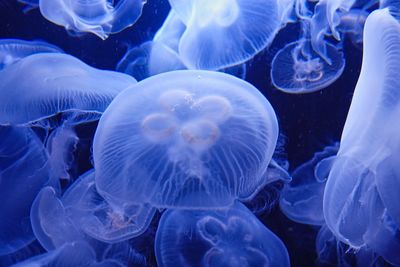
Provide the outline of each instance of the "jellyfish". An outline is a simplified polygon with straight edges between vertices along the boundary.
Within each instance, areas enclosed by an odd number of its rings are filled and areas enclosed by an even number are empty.
[[[31,211],[31,219],[32,225],[35,235],[43,247],[47,250],[53,250],[69,242],[84,241],[91,243],[95,246],[99,246],[98,241],[109,243],[114,243],[130,239],[141,234],[146,230],[150,223],[155,211],[153,208],[146,206],[130,206],[120,202],[117,206],[115,203],[109,203],[97,193],[94,181],[94,171],[92,170],[84,174],[68,188],[60,199],[52,187],[47,187],[43,188],[33,203]]]
[[[42,53],[28,56],[0,71],[0,102],[3,103],[0,108],[0,125],[22,125],[30,127],[34,126],[44,129],[47,135],[46,146],[49,152],[52,170],[52,174],[62,179],[70,179],[68,171],[73,161],[73,153],[79,140],[73,128],[77,125],[97,120],[114,97],[123,90],[136,82],[131,76],[115,72],[98,70],[88,66],[79,60],[69,55],[54,53]]]
[[[55,46],[45,42],[41,41],[28,41],[17,39],[0,39],[0,70],[9,65],[25,57],[33,54],[42,53],[64,53],[61,49]]]
[[[166,267],[173,266],[289,266],[289,257],[285,246],[281,240],[258,220],[243,204],[237,202],[231,208],[213,211],[189,210],[168,210],[162,215],[157,232],[155,248],[156,253],[157,265]]]
[[[337,30],[343,35],[348,36],[353,44],[358,47],[362,45],[363,35],[363,29],[366,19],[369,14],[366,10],[358,9],[352,9],[347,13],[341,16],[339,25],[337,26]]]
[[[214,208],[231,206],[235,199],[250,199],[265,183],[265,174],[274,151],[278,135],[278,126],[275,113],[268,101],[255,87],[233,76],[218,72],[182,70],[164,73],[145,79],[117,96],[100,119],[93,143],[93,156],[96,173],[96,185],[99,193],[109,199],[139,204],[147,203],[157,208]]]
[[[143,6],[148,0],[121,0],[114,4],[107,0],[92,0],[80,1],[76,0],[72,1],[62,0],[39,0],[40,13],[48,20],[58,25],[63,26],[69,31],[73,31],[78,33],[87,32],[94,34],[104,40],[112,33],[117,33],[132,25],[138,20],[141,15]]]
[[[323,216],[323,194],[327,177],[339,147],[338,143],[333,144],[333,145],[325,147],[323,151],[315,153],[312,159],[301,165],[294,170],[292,174],[292,180],[290,183],[286,184],[281,192],[280,207],[283,213],[292,220],[299,223],[314,225],[321,225],[325,224],[325,220]]]
[[[48,163],[48,156],[42,142],[30,128],[5,126],[0,126],[0,200],[2,204],[0,208],[0,255],[4,255],[12,253],[22,248],[34,240],[34,236],[31,227],[29,218],[30,208],[36,195],[43,187],[49,183],[50,176]]]
[[[396,164],[399,150],[397,119],[399,112],[399,99],[397,75],[400,71],[398,65],[400,58],[400,26],[397,20],[391,16],[388,9],[376,10],[369,15],[365,24],[364,35],[364,52],[361,72],[355,90],[353,98],[342,134],[340,149],[330,172],[325,189],[323,203],[324,216],[328,227],[339,240],[354,248],[359,248],[365,246],[371,247],[386,260],[393,264],[400,264],[399,253],[400,249],[399,242],[400,209],[397,204],[400,200],[398,192],[400,185],[400,175]]]
[[[171,7],[178,15],[187,28],[185,30],[180,40],[178,49],[181,60],[189,69],[198,69],[215,70],[241,64],[250,59],[256,54],[270,45],[278,31],[290,20],[290,15],[293,5],[293,0],[287,0],[282,1],[274,0],[270,1],[262,0],[251,1],[241,0],[219,0],[215,1],[207,0],[170,0]]]
[[[337,80],[343,72],[345,66],[345,62],[343,53],[338,46],[331,44],[327,44],[327,56],[331,59],[331,64],[329,64],[316,53],[312,48],[310,40],[300,40],[288,44],[279,51],[273,58],[271,70],[271,79],[274,86],[279,90],[288,93],[300,94],[314,92],[327,87]]]
[[[39,7],[39,0],[16,0],[20,3],[24,5],[23,11],[24,13],[28,13],[30,11]]]

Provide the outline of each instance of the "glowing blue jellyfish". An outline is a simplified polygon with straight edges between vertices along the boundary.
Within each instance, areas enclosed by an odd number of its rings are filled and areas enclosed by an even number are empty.
[[[348,36],[353,44],[360,47],[362,46],[363,34],[363,30],[366,19],[369,14],[366,10],[358,9],[352,9],[347,13],[341,16],[339,25],[337,26],[337,30],[343,35]]]
[[[80,177],[64,194],[62,198],[58,198],[55,191],[50,187],[43,188],[32,206],[31,215],[32,226],[36,237],[44,248],[51,250],[61,247],[64,243],[79,241],[89,241],[93,243],[93,239],[109,243],[123,241],[139,235],[146,230],[154,214],[155,210],[147,206],[131,206],[120,203],[119,205],[111,204],[104,200],[96,191],[94,180],[94,171],[89,171]]]
[[[296,168],[292,174],[292,181],[284,186],[283,190],[281,191],[280,208],[285,215],[292,220],[299,223],[315,225],[321,225],[325,224],[325,220],[323,216],[323,211],[322,207],[323,203],[323,194],[327,177],[334,158],[338,150],[338,144],[334,144],[333,146],[327,146],[323,151],[316,153],[312,159]]]
[[[49,180],[50,175],[47,163],[48,157],[42,143],[32,130],[28,128],[18,127],[10,127],[0,126],[0,203],[1,201],[0,210],[0,255],[10,254],[20,249],[30,243],[34,238],[29,218],[30,208],[36,195],[40,190]]]
[[[281,1],[275,0],[255,0],[251,1],[243,0],[170,0],[171,7],[178,15],[182,21],[187,27],[180,40],[178,49],[181,60],[190,69],[202,69],[215,70],[243,63],[251,58],[270,44],[279,30],[290,20],[289,15],[293,5],[293,0],[285,0]]]
[[[393,264],[400,264],[400,240],[399,236],[400,214],[400,197],[398,193],[400,188],[400,175],[397,162],[399,157],[399,129],[397,119],[399,112],[399,96],[398,89],[400,85],[397,78],[399,72],[400,50],[400,26],[397,20],[391,16],[388,9],[384,9],[372,12],[365,23],[364,40],[364,52],[361,72],[356,87],[349,112],[342,135],[340,149],[333,165],[325,188],[323,205],[324,215],[327,225],[336,237],[341,241],[355,248],[366,246],[370,247],[389,262]]]
[[[106,39],[111,33],[117,33],[132,25],[138,20],[141,15],[143,6],[146,2],[146,0],[121,0],[114,4],[107,0],[90,0],[80,1],[76,0],[72,1],[64,0],[39,0],[40,13],[48,20],[58,25],[64,26],[68,31],[81,32],[89,32],[94,34],[102,39]]]
[[[55,46],[45,42],[41,41],[28,41],[16,39],[0,39],[0,70],[9,65],[25,57],[33,54],[42,53],[64,53],[61,49]]]
[[[301,40],[288,44],[275,55],[272,62],[271,73],[271,79],[274,86],[281,91],[288,93],[293,93],[297,94],[313,92],[327,87],[339,78],[343,72],[345,65],[344,55],[343,54],[338,47],[331,44],[327,44],[327,56],[331,59],[331,64],[329,64],[316,53],[312,48],[310,40]]]
[[[158,265],[163,267],[176,266],[289,266],[289,257],[285,246],[279,238],[267,228],[242,204],[237,203],[231,208],[226,210],[208,211],[202,211],[168,210],[162,215],[156,235],[155,251]]]
[[[3,103],[0,108],[0,125],[13,125],[40,126],[50,133],[46,146],[49,151],[53,169],[52,173],[60,178],[69,178],[68,170],[72,161],[72,154],[77,143],[78,139],[74,130],[75,125],[97,120],[114,97],[123,90],[136,82],[132,77],[116,72],[98,70],[88,66],[74,57],[65,54],[49,53],[44,53],[28,56],[0,71],[0,102]]]
[[[209,208],[230,206],[235,199],[250,199],[265,183],[265,173],[274,151],[278,135],[278,126],[274,110],[266,99],[256,88],[244,81],[229,75],[217,72],[184,70],[165,73],[144,80],[116,97],[101,118],[94,138],[93,155],[96,172],[96,184],[100,194],[109,199],[139,204],[147,203],[156,207]]]

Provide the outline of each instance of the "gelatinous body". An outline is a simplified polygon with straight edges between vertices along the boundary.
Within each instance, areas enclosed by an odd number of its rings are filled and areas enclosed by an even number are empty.
[[[235,199],[250,199],[264,183],[265,173],[274,151],[278,134],[278,126],[274,111],[267,100],[251,85],[230,75],[216,72],[202,71],[175,71],[151,77],[126,90],[115,99],[101,118],[95,137],[93,150],[96,173],[96,183],[99,193],[109,198],[135,203],[148,203],[156,207],[172,207],[201,208],[222,207],[231,205]]]
[[[281,191],[280,206],[283,213],[292,220],[299,223],[315,225],[322,225],[326,223],[323,214],[323,194],[327,177],[334,158],[338,150],[338,144],[335,145],[326,147],[323,151],[316,153],[312,159],[296,168],[292,174],[292,181],[284,186],[283,190]]]
[[[330,65],[314,51],[309,40],[301,40],[287,44],[273,58],[271,70],[271,78],[272,82],[276,88],[287,93],[294,93],[296,94],[313,92],[327,87],[339,78],[343,71],[345,66],[344,54],[338,48],[331,44],[327,44],[327,55],[331,61]]]
[[[398,170],[399,148],[399,129],[397,119],[400,113],[399,92],[400,85],[397,78],[400,70],[398,63],[400,59],[400,24],[392,17],[387,9],[372,12],[366,20],[364,35],[364,52],[361,72],[356,87],[349,112],[342,135],[340,147],[337,158],[334,163],[325,188],[323,209],[327,225],[337,238],[353,247],[358,248],[366,245],[393,264],[400,264],[400,240],[399,236],[400,214],[399,202],[400,174]]]
[[[237,202],[232,208],[213,211],[201,211],[193,210],[189,211],[179,210],[168,210],[162,215],[157,232],[155,250],[158,265],[166,267],[173,266],[289,266],[289,257],[285,246],[280,239],[276,236],[257,219],[246,207]]]
[[[288,20],[288,15],[294,2],[290,0],[278,1],[274,0],[270,1],[262,0],[251,1],[243,0],[220,0],[216,1],[208,0],[169,0],[172,8],[187,27],[180,40],[179,45],[179,54],[181,59],[189,69],[205,69],[214,70],[228,67],[240,64],[248,60],[270,44],[279,30]]]
[[[67,0],[40,0],[39,3],[40,10],[43,16],[50,21],[56,24],[64,26],[68,30],[78,32],[89,32],[94,34],[103,39],[105,39],[112,33],[116,33],[121,31],[124,29],[133,25],[141,15],[143,6],[146,2],[146,0],[120,0],[115,4],[107,0],[75,0],[71,1]]]
[[[0,70],[9,65],[25,57],[33,54],[42,53],[64,53],[61,49],[55,46],[45,42],[41,41],[28,41],[16,39],[0,39]]]
[[[18,127],[10,127],[0,126],[0,203],[1,201],[0,210],[0,255],[12,253],[20,249],[34,240],[34,236],[31,227],[29,218],[30,208],[36,195],[41,189],[48,182],[50,177],[49,168],[47,164],[48,156],[42,143],[32,130],[28,128]]]

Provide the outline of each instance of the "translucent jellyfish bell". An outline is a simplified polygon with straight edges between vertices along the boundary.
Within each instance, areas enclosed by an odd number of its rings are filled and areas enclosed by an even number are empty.
[[[361,72],[356,87],[351,105],[342,135],[338,156],[333,165],[325,188],[323,209],[327,225],[337,238],[355,248],[367,245],[371,247],[382,242],[386,245],[380,245],[379,254],[393,264],[400,264],[398,250],[392,248],[398,247],[399,241],[400,210],[399,206],[400,198],[398,193],[400,186],[400,175],[397,164],[399,156],[399,129],[397,119],[400,114],[399,97],[398,89],[400,85],[397,78],[400,69],[398,63],[400,59],[400,26],[397,20],[390,15],[388,8],[372,12],[365,23],[364,38],[364,52]]]
[[[339,25],[337,26],[337,30],[342,34],[349,37],[353,44],[361,47],[362,43],[363,35],[363,30],[366,19],[369,14],[369,12],[365,10],[359,9],[352,9],[347,13],[341,16]]]
[[[34,240],[34,237],[29,219],[30,209],[36,195],[49,181],[50,171],[47,163],[48,157],[42,143],[36,135],[31,129],[22,127],[10,127],[0,126],[0,199],[1,203],[0,208],[0,255],[4,255],[12,253],[22,248]]]
[[[96,184],[100,194],[106,197],[139,204],[148,203],[156,207],[208,208],[230,206],[236,198],[247,199],[252,197],[265,182],[264,175],[272,156],[278,136],[278,126],[274,110],[262,94],[249,83],[229,75],[217,72],[185,70],[169,72],[151,77],[126,90],[115,99],[101,118],[94,138],[93,155],[96,172]]]
[[[214,211],[203,211],[193,210],[189,211],[181,210],[168,210],[162,215],[157,232],[155,247],[157,264],[164,267],[177,266],[289,266],[289,260],[288,253],[285,246],[280,239],[267,228],[242,204],[238,202],[232,208]]]
[[[187,27],[180,40],[179,47],[179,55],[186,66],[190,69],[205,69],[214,70],[228,67],[240,64],[248,60],[270,44],[279,30],[288,20],[288,15],[293,5],[293,0],[276,1],[258,0],[253,1],[241,0],[219,0],[215,1],[211,0],[170,0],[171,7],[179,16],[183,22]]]
[[[283,190],[281,191],[280,204],[280,208],[285,215],[292,220],[299,223],[315,225],[321,225],[325,224],[325,220],[323,216],[323,194],[325,187],[326,180],[322,178],[326,178],[329,173],[334,158],[338,150],[338,144],[334,144],[333,146],[327,146],[323,151],[315,153],[312,159],[296,168],[292,174],[292,181],[284,186]]]
[[[64,26],[67,30],[71,30],[77,32],[89,32],[94,34],[103,39],[106,39],[110,34],[119,32],[128,27],[132,26],[138,19],[141,15],[143,6],[147,0],[120,0],[115,4],[107,0],[75,0],[71,1],[65,0],[40,0],[39,3],[40,10],[43,16],[50,21],[58,25]]]
[[[78,139],[74,130],[75,125],[97,120],[114,97],[122,90],[137,82],[131,77],[117,72],[98,70],[87,65],[75,58],[66,54],[50,53],[42,53],[26,57],[0,71],[0,102],[3,103],[0,108],[0,125],[11,125],[38,126],[44,128],[47,133],[54,130],[49,136],[46,145],[52,162],[53,174],[61,178],[69,178],[67,171],[72,161],[71,156]]]
[[[16,39],[0,39],[0,70],[9,65],[25,57],[33,54],[42,53],[64,53],[61,49],[55,46],[45,42],[41,41],[28,41]]]
[[[337,46],[327,43],[327,56],[330,60],[332,64],[329,64],[314,51],[309,40],[302,40],[293,42],[288,44],[280,50],[278,52],[273,58],[271,70],[271,79],[274,86],[279,90],[287,93],[300,94],[313,92],[327,87],[338,79],[343,72],[345,65],[345,61],[343,53]]]

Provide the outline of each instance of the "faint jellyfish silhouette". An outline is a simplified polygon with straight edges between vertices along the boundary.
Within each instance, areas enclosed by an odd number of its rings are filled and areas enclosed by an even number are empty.
[[[20,3],[24,5],[23,12],[26,13],[34,9],[39,7],[39,0],[16,0]]]
[[[280,1],[274,0],[270,1],[262,0],[251,1],[239,0],[220,0],[216,1],[206,0],[192,0],[188,1],[180,0],[169,0],[172,8],[187,27],[180,40],[178,49],[181,60],[190,69],[200,69],[215,70],[241,64],[251,58],[270,44],[279,30],[290,20],[289,15],[293,6],[293,0],[288,0]]]
[[[44,147],[41,141],[31,129],[22,127],[0,126],[0,200],[3,204],[0,207],[0,255],[4,255],[12,253],[22,248],[34,240],[34,236],[31,227],[29,218],[30,208],[35,197],[42,187],[48,183],[50,178],[48,163],[48,157]]]
[[[64,53],[61,49],[55,46],[45,42],[41,41],[28,41],[17,39],[0,39],[0,70],[9,65],[25,57],[33,54],[42,53]]]
[[[84,240],[97,247],[97,240],[108,243],[113,243],[123,241],[139,235],[146,230],[154,214],[155,210],[147,206],[111,205],[98,194],[95,187],[94,178],[94,171],[88,171],[77,180],[64,194],[62,198],[58,198],[51,187],[47,187],[43,188],[32,206],[31,215],[31,220],[35,235],[44,248],[48,250],[56,249],[66,243]]]
[[[96,172],[96,184],[100,194],[106,198],[138,204],[147,203],[156,207],[207,208],[225,207],[231,205],[235,199],[250,199],[265,183],[265,173],[274,151],[278,133],[278,126],[274,110],[266,99],[256,88],[244,81],[229,75],[217,72],[184,70],[165,73],[149,78],[126,90],[115,99],[101,118],[94,138],[93,155]]]
[[[285,246],[280,239],[267,228],[242,204],[237,202],[232,208],[212,211],[190,210],[168,210],[162,215],[157,232],[155,247],[157,263],[160,266],[265,266],[289,266],[289,257]]]
[[[104,40],[112,33],[117,33],[132,25],[138,20],[141,15],[143,6],[148,0],[121,0],[115,3],[105,0],[87,0],[83,1],[75,0],[71,1],[63,0],[39,0],[40,13],[48,20],[58,25],[64,26],[68,31],[83,32],[89,32],[94,34]]]
[[[331,44],[326,44],[327,50],[327,57],[331,59],[331,64],[329,64],[316,53],[312,48],[310,40],[300,40],[288,44],[280,50],[278,52],[273,58],[271,70],[271,79],[274,86],[279,90],[288,93],[293,93],[297,94],[314,92],[327,87],[338,79],[343,72],[345,65],[344,55],[343,54],[338,47]]]
[[[394,249],[399,243],[400,208],[396,203],[400,202],[398,191],[400,187],[400,175],[397,164],[399,146],[398,142],[399,130],[395,119],[399,113],[399,84],[397,78],[399,72],[400,48],[400,26],[397,20],[391,16],[388,9],[374,11],[366,20],[364,33],[364,53],[361,71],[342,135],[340,148],[336,159],[333,165],[325,188],[323,205],[324,215],[327,225],[337,238],[355,248],[359,248],[366,245],[372,248],[389,262],[393,264],[400,264],[398,249]]]
[[[49,152],[53,176],[69,179],[68,169],[72,163],[74,149],[79,139],[74,130],[74,126],[80,124],[98,120],[102,113],[114,97],[123,90],[136,82],[132,77],[116,72],[98,70],[90,67],[74,57],[65,54],[51,53],[44,53],[28,56],[0,71],[0,102],[5,103],[0,106],[0,125],[16,125],[35,126],[43,128],[49,135],[46,142],[46,146]],[[26,77],[21,80],[21,76]]]
[[[323,202],[323,195],[326,179],[336,154],[339,148],[339,144],[337,142],[331,146],[325,147],[323,151],[315,153],[312,159],[301,165],[294,170],[292,174],[292,181],[284,186],[283,190],[281,192],[280,203],[280,207],[283,213],[290,219],[296,222],[304,224],[319,225],[325,224],[325,220],[323,216],[323,210],[322,206]]]
[[[341,16],[339,25],[337,26],[337,30],[343,35],[348,36],[353,44],[357,47],[362,48],[363,32],[364,25],[369,12],[361,9],[352,9],[347,13]]]

